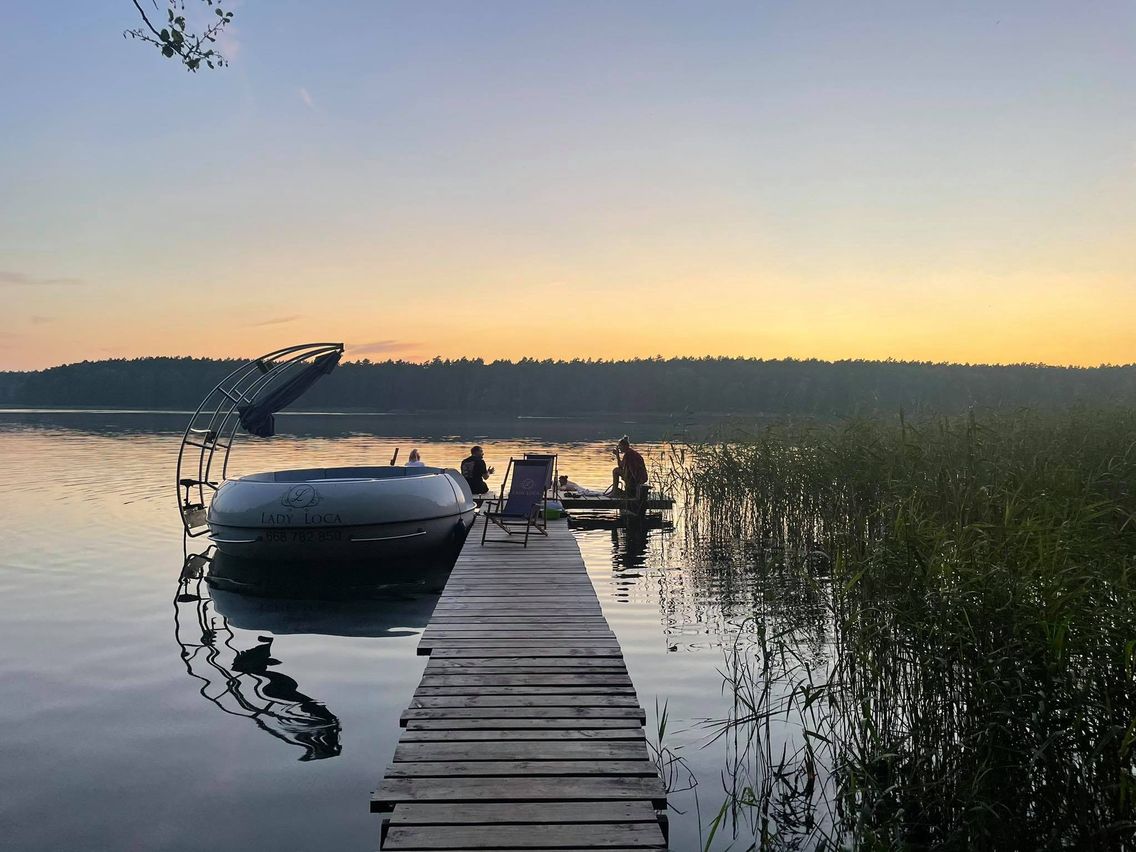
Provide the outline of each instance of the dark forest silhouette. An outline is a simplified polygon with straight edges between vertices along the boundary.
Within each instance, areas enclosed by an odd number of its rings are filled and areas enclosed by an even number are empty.
[[[345,363],[311,389],[296,407],[302,409],[457,412],[511,415],[567,415],[587,413],[682,413],[850,414],[859,412],[930,409],[948,412],[972,407],[1061,406],[1075,404],[1136,404],[1136,365],[1087,368],[1033,365],[985,366],[885,361],[766,360],[730,358],[658,358],[623,361],[523,361],[436,360],[420,364],[398,361]],[[0,372],[0,404],[35,406],[119,406],[145,408],[193,408],[219,379],[242,362],[234,360],[153,357],[85,362],[29,372]]]

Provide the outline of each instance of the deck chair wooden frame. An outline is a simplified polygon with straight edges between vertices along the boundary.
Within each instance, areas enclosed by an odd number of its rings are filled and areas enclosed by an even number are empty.
[[[532,532],[548,536],[545,514],[547,506],[547,470],[551,463],[546,459],[515,459],[511,458],[501,488],[500,496],[483,502],[481,512],[484,517],[482,544],[491,543],[519,544],[526,547]],[[490,522],[506,533],[506,538],[487,539]]]

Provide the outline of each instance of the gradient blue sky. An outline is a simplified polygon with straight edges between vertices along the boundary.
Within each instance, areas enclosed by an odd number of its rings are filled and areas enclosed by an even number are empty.
[[[247,354],[306,339],[343,339],[356,356],[608,357],[697,354],[1096,364],[1136,361],[1136,4],[1129,2],[491,2],[240,2],[226,48],[232,67],[194,75],[120,34],[137,19],[129,0],[10,5],[0,39],[0,277],[0,368],[29,368],[88,358],[150,354]]]

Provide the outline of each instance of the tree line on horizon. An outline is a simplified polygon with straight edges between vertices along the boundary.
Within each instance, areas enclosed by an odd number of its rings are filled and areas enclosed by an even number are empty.
[[[954,412],[973,407],[1017,407],[1136,404],[1136,365],[1088,367],[966,365],[922,362],[850,360],[839,361],[705,357],[552,361],[554,360],[484,361],[480,359],[433,360],[423,363],[366,360],[345,362],[311,388],[293,408],[553,416],[593,413],[721,413],[843,415],[903,409]],[[193,409],[215,384],[244,361],[185,357],[147,357],[80,362],[36,371],[0,372],[0,404],[32,406],[111,406],[164,409]]]

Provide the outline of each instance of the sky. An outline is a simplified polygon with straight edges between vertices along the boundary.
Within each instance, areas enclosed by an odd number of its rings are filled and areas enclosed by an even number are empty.
[[[61,0],[7,5],[0,52],[0,369],[36,369],[77,360],[148,355],[246,356],[308,340],[344,341],[350,358],[615,358],[690,355],[1074,364],[1136,362],[1136,5],[1128,0],[733,2],[498,0],[427,2],[241,0],[223,45],[230,67],[193,74],[121,33],[139,20],[130,0]]]

